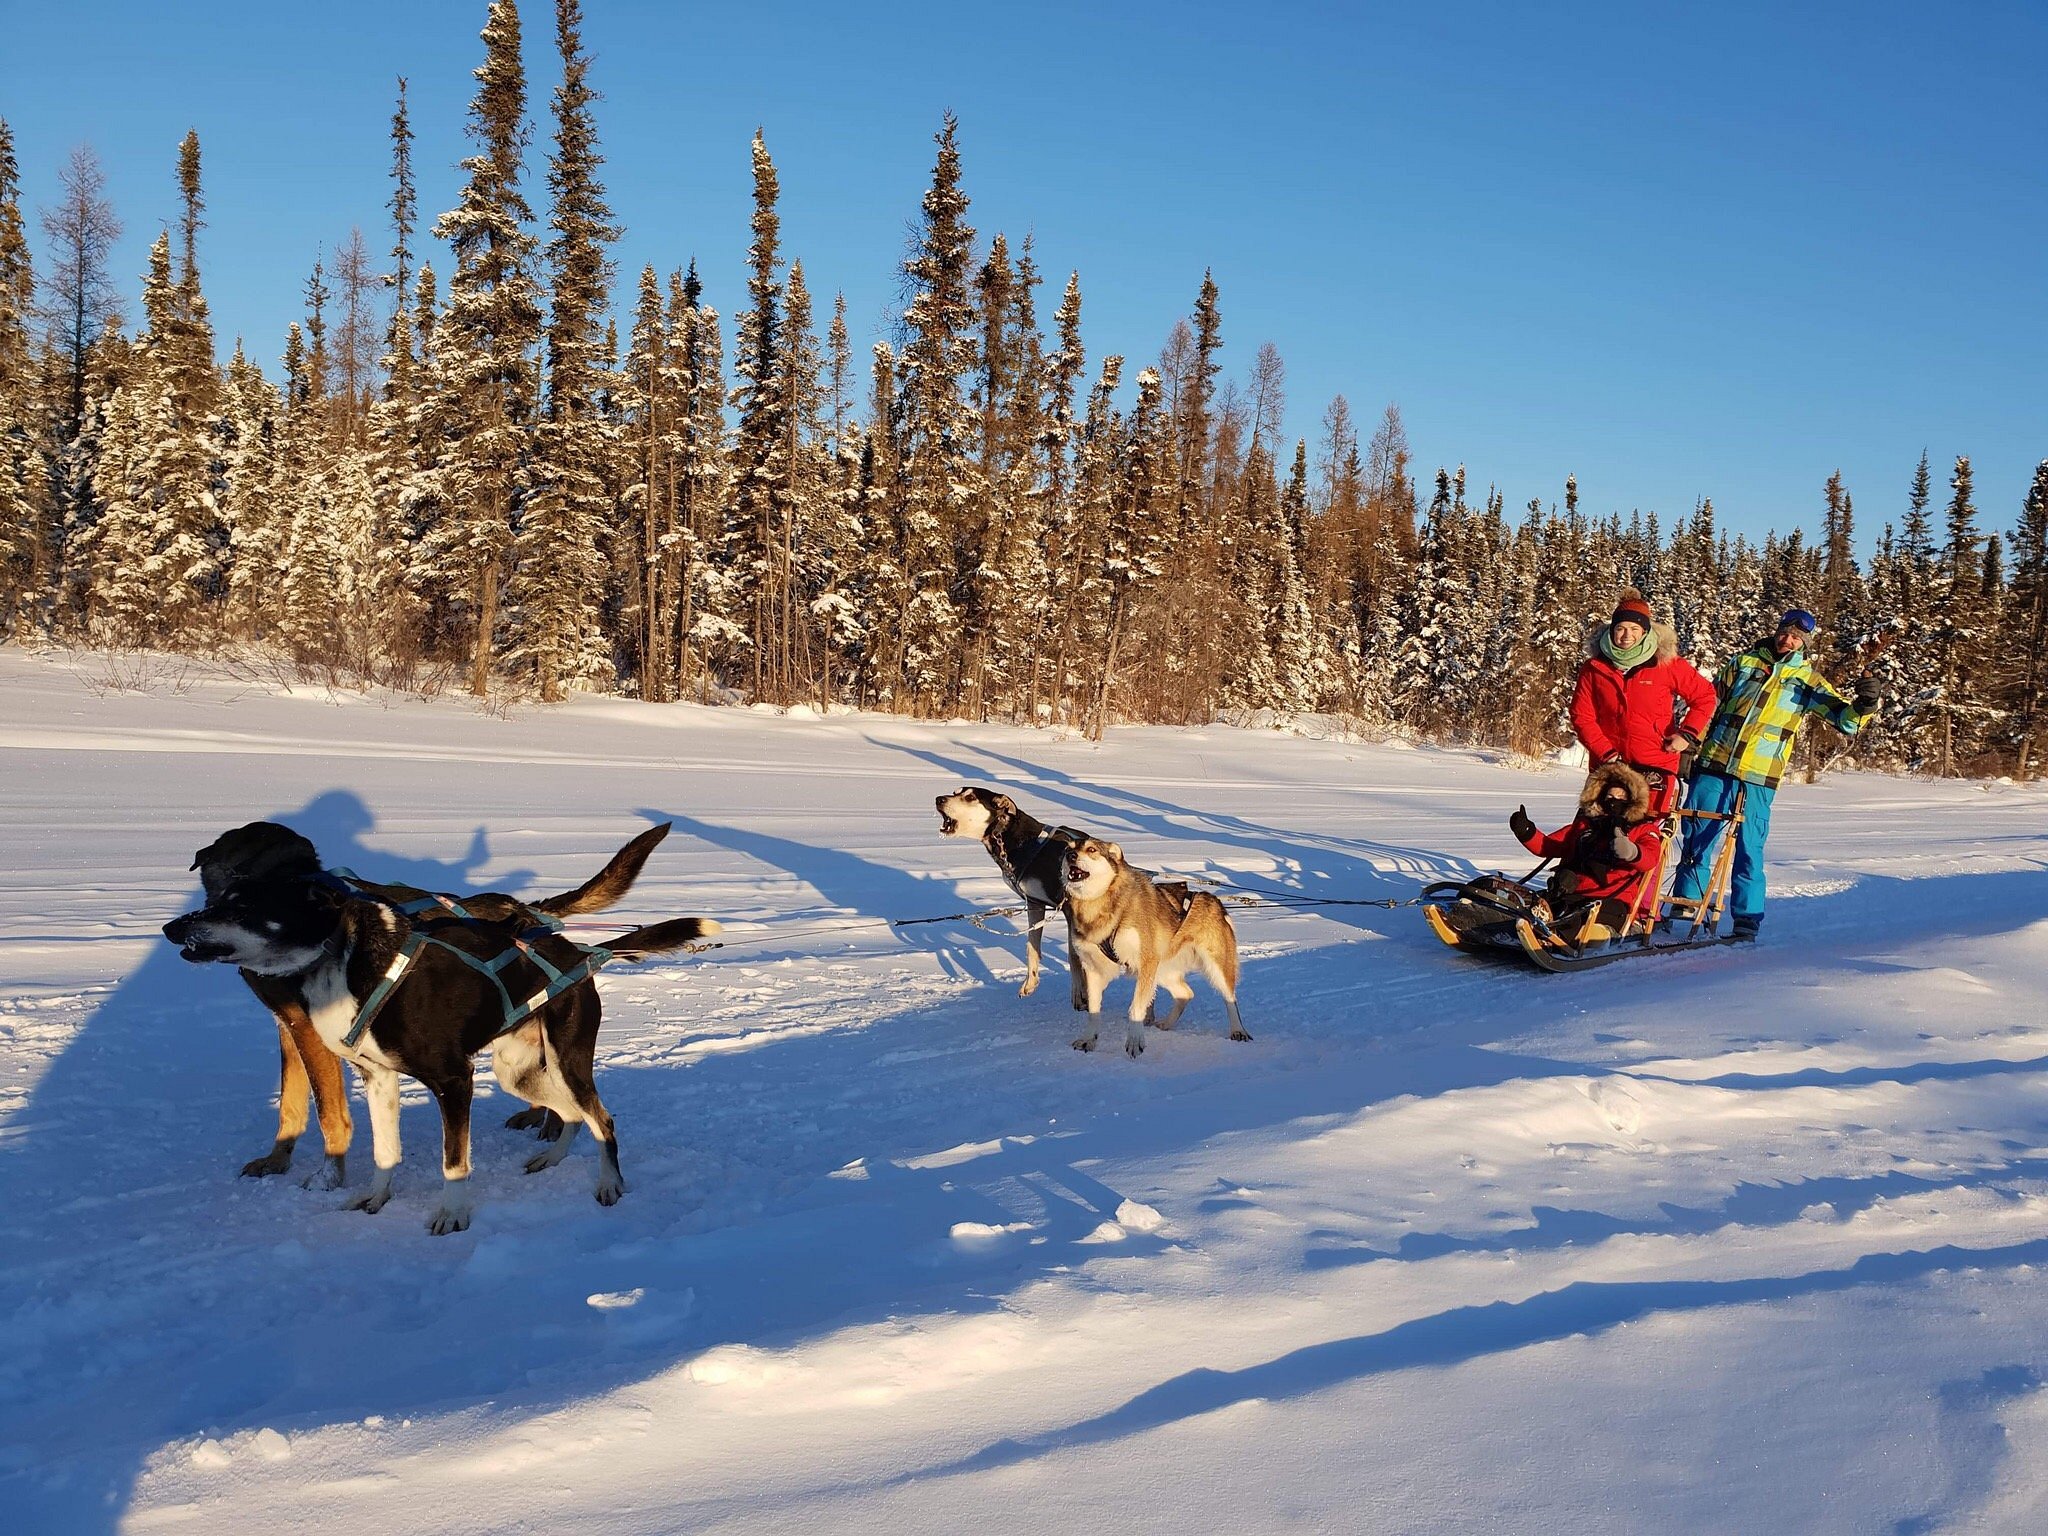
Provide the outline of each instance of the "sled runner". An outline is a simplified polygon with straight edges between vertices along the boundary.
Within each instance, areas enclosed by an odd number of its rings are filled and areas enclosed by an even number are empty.
[[[1617,902],[1559,900],[1539,878],[1549,860],[1520,879],[1494,873],[1464,882],[1439,882],[1424,889],[1423,912],[1432,929],[1445,944],[1470,952],[1518,954],[1549,973],[1589,969],[1622,960],[1740,942],[1732,935],[1716,931],[1728,894],[1737,831],[1744,815],[1741,796],[1728,813],[1675,809],[1667,813],[1656,865],[1624,913],[1616,913]],[[1663,893],[1686,820],[1729,822],[1716,848],[1705,893],[1696,901]]]

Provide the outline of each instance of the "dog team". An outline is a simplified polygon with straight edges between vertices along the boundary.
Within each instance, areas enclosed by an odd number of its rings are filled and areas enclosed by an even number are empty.
[[[399,1080],[411,1076],[434,1096],[442,1121],[442,1201],[427,1225],[436,1236],[464,1230],[472,1219],[470,1126],[475,1054],[490,1046],[496,1082],[529,1106],[506,1121],[552,1144],[525,1163],[529,1174],[560,1163],[582,1125],[599,1143],[595,1199],[608,1207],[625,1193],[615,1124],[596,1091],[593,1066],[602,1005],[593,978],[599,964],[677,951],[721,930],[713,919],[690,917],[639,928],[591,946],[565,937],[560,918],[606,910],[625,896],[669,825],[657,825],[622,847],[598,874],[574,890],[530,901],[495,892],[455,898],[325,869],[311,841],[279,823],[257,822],[226,832],[193,858],[207,904],[163,927],[186,961],[233,964],[276,1021],[280,1045],[277,1133],[270,1152],[242,1167],[248,1177],[285,1173],[311,1113],[318,1117],[327,1160],[309,1182],[324,1189],[343,1186],[352,1127],[341,1063],[356,1068],[370,1113],[375,1176],[346,1206],[374,1214],[388,1202],[400,1159]],[[1068,922],[1072,1007],[1089,1015],[1075,1049],[1094,1050],[1105,989],[1121,974],[1134,978],[1124,1050],[1141,1056],[1146,1026],[1172,1030],[1193,994],[1187,978],[1199,972],[1224,998],[1233,1040],[1250,1041],[1237,1009],[1238,957],[1234,932],[1220,900],[1130,865],[1118,844],[1036,821],[1006,795],[973,786],[936,799],[944,836],[978,839],[1028,910],[1026,996],[1039,984],[1044,920],[1057,907]],[[1174,1000],[1163,1020],[1152,1017],[1159,988]]]

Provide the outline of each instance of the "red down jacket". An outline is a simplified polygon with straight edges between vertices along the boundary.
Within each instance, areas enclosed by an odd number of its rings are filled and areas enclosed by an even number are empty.
[[[1657,768],[1670,775],[1678,768],[1678,754],[1665,748],[1665,738],[1675,729],[1701,741],[1718,702],[1714,686],[1687,661],[1677,655],[1676,635],[1669,625],[1658,623],[1652,629],[1658,643],[1652,659],[1625,673],[1598,650],[1599,629],[1588,638],[1588,656],[1579,669],[1570,713],[1573,726],[1593,765],[1612,760],[1624,761],[1640,769]]]
[[[1581,793],[1579,814],[1570,825],[1551,833],[1536,831],[1521,841],[1532,854],[1560,860],[1558,893],[1576,899],[1613,898],[1632,904],[1642,882],[1656,871],[1661,841],[1661,820],[1649,815],[1650,789],[1642,775],[1618,761],[1594,769]],[[1633,863],[1618,865],[1612,860],[1611,833],[1616,822],[1597,811],[1599,796],[1615,783],[1628,787],[1632,798],[1620,821],[1637,854]]]

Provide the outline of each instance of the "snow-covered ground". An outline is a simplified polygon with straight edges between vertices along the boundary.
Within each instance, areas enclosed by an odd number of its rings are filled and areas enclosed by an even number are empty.
[[[965,782],[1003,785],[1031,810],[1116,837],[1145,865],[1344,897],[1407,897],[1422,878],[1524,863],[1502,826],[1515,803],[1562,822],[1577,778],[1478,758],[1220,729],[1122,729],[1101,746],[1002,728],[583,701],[505,718],[448,702],[296,695],[159,668],[149,692],[92,690],[107,662],[0,652],[0,1523],[10,1530],[401,1531],[2036,1531],[2048,1524],[2048,793],[1851,775],[1780,795],[1764,943],[1556,978],[1454,955],[1407,909],[1242,913],[1248,1046],[1228,1043],[1211,993],[1142,1059],[1074,1053],[1061,964],[1027,1000],[1015,924],[887,926],[1008,898],[979,848],[938,838],[932,796]],[[156,928],[194,903],[193,849],[258,816],[297,824],[333,863],[445,890],[566,888],[653,817],[675,822],[619,922],[707,912],[732,925],[723,951],[607,973],[598,1084],[617,1118],[630,1195],[610,1211],[591,1200],[588,1140],[556,1171],[526,1178],[501,1095],[479,1100],[475,1226],[435,1239],[437,1115],[409,1084],[399,1196],[374,1219],[294,1182],[234,1177],[270,1141],[275,1033],[231,971],[182,964]],[[370,1171],[360,1103],[352,1178]]]

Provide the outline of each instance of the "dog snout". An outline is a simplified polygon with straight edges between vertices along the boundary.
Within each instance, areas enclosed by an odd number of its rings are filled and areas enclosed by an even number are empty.
[[[167,939],[175,944],[183,945],[191,934],[192,926],[199,915],[198,913],[186,913],[163,925],[162,932]]]

